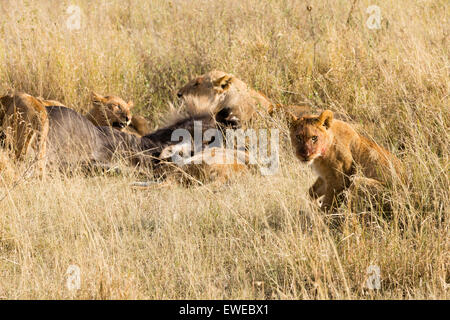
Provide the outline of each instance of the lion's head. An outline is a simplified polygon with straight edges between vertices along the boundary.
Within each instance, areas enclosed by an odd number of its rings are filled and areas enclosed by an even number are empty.
[[[88,117],[92,122],[98,126],[111,126],[118,129],[121,129],[127,126],[131,123],[131,110],[134,105],[132,101],[126,102],[120,98],[116,96],[103,96],[93,92],[92,95],[92,102],[93,108],[88,112]]]
[[[231,123],[244,122],[249,120],[255,115],[258,104],[267,109],[272,104],[263,95],[249,88],[244,82],[232,75],[221,71],[211,71],[190,81],[178,91],[177,96],[184,101],[194,98],[198,101],[205,101],[204,104],[216,106],[215,110],[210,110],[216,113],[223,112],[218,116]]]
[[[213,98],[223,94],[223,93],[229,89],[232,84],[232,82],[236,80],[236,78],[230,74],[220,71],[216,71],[214,70],[191,80],[184,86],[178,91],[177,95],[180,99],[190,95],[207,98],[213,100]]]
[[[330,130],[333,120],[333,112],[329,110],[325,110],[318,116],[312,116],[310,115],[304,116],[299,119],[292,114],[292,118],[290,128],[290,135],[292,144],[294,148],[297,158],[303,162],[307,162],[309,163],[320,156],[325,154],[332,141],[333,136]]]

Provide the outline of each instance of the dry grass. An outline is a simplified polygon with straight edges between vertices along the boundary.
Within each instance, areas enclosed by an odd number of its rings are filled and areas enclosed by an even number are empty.
[[[395,153],[409,169],[410,186],[395,186],[387,193],[393,210],[388,218],[372,209],[370,225],[361,221],[360,214],[344,206],[339,210],[347,216],[340,229],[329,228],[324,215],[307,199],[307,188],[313,180],[312,172],[295,161],[284,132],[281,138],[281,168],[275,176],[247,175],[226,186],[209,185],[187,188],[179,186],[133,190],[129,184],[137,178],[130,174],[114,177],[52,176],[42,181],[22,175],[25,165],[19,165],[12,171],[6,157],[1,157],[0,206],[0,298],[75,298],[79,299],[102,298],[223,298],[326,299],[331,298],[448,299],[449,271],[449,100],[449,7],[447,1],[377,1],[383,17],[381,30],[371,30],[366,27],[368,1],[357,1],[348,20],[352,1],[314,1],[311,13],[301,1],[285,0],[261,2],[256,0],[198,1],[83,1],[4,1],[0,2],[0,95],[11,88],[57,100],[80,111],[87,111],[90,91],[115,94],[135,101],[136,109],[158,124],[175,90],[193,76],[214,69],[221,69],[235,74],[278,103],[299,103],[304,101],[347,114],[364,128],[365,133]],[[66,29],[67,6],[78,4],[83,12],[80,32]],[[66,287],[66,270],[73,263],[81,268],[81,290],[69,291]],[[368,290],[365,285],[369,265],[378,265],[381,271],[381,290]],[[279,123],[267,119],[269,127]]]

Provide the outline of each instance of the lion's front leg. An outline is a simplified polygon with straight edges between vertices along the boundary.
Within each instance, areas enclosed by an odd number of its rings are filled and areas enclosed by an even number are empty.
[[[327,190],[327,191],[323,199],[322,200],[321,209],[324,211],[328,211],[332,208],[334,203],[336,200],[336,193],[333,191],[335,190]]]
[[[315,200],[319,198],[325,194],[326,190],[326,184],[324,180],[320,177],[318,177],[314,184],[310,187],[309,192],[309,196],[313,199]]]
[[[332,181],[333,182],[326,186],[326,189],[322,203],[321,208],[324,211],[331,211],[335,210],[338,206],[340,201],[340,197],[345,189],[345,184],[343,179],[336,178],[336,179]]]

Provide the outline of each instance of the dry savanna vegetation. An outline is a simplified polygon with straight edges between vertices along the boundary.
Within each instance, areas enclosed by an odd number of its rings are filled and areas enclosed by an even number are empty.
[[[314,182],[314,173],[294,157],[284,115],[263,118],[257,126],[280,129],[280,169],[273,175],[264,176],[252,172],[232,179],[229,183],[185,186],[176,183],[139,189],[131,185],[140,178],[131,168],[118,174],[88,176],[53,173],[41,179],[32,174],[33,162],[14,162],[6,149],[0,155],[0,298],[5,299],[338,299],[447,299],[449,291],[449,123],[449,1],[378,0],[312,1],[310,11],[304,1],[285,0],[269,1],[245,0],[214,1],[154,0],[51,1],[4,0],[0,1],[0,95],[15,90],[59,101],[85,114],[90,106],[90,91],[116,95],[135,102],[133,112],[146,116],[154,127],[159,126],[171,102],[176,105],[176,90],[193,77],[215,69],[232,73],[278,104],[309,104],[315,108],[328,109],[347,115],[363,134],[374,139],[398,157],[407,169],[408,182],[391,184],[383,194],[385,206],[363,196],[354,207],[344,203],[337,211],[341,221],[337,225],[308,198],[308,187]],[[68,266],[77,265],[81,273],[81,288],[72,290],[67,286]],[[376,5],[382,10],[379,30],[367,27],[369,5]],[[80,30],[70,28],[74,12],[66,10],[73,4],[81,9]],[[367,286],[379,267],[381,285],[373,290]]]

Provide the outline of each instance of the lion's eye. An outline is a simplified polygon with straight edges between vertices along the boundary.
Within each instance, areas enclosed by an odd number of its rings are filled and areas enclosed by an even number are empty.
[[[318,136],[314,136],[311,138],[314,143],[317,142],[318,138]]]

